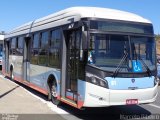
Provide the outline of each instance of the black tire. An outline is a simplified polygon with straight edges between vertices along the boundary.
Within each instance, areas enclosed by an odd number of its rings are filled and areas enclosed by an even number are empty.
[[[13,70],[10,70],[10,80],[14,81],[13,80]]]
[[[57,98],[57,84],[54,80],[51,85],[51,99],[52,103],[56,105],[60,105],[60,102]]]

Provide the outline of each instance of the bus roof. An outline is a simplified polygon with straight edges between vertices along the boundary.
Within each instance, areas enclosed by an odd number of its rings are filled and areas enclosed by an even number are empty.
[[[69,19],[75,18],[74,19],[74,21],[77,21],[81,19],[82,18],[97,18],[108,19],[119,20],[136,22],[145,23],[151,23],[150,21],[138,15],[131,13],[123,11],[112,9],[107,8],[91,7],[72,7],[67,9],[66,9],[50,15],[36,20],[30,22],[23,25],[19,27],[18,27],[6,35],[5,38],[6,38],[18,35],[25,34],[31,32],[33,32],[45,29],[54,27],[65,24],[70,23]]]

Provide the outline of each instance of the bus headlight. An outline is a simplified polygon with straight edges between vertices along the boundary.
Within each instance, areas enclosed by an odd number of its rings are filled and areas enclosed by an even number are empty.
[[[95,77],[91,77],[90,80],[90,82],[96,85],[98,85],[98,82],[96,78]]]
[[[103,87],[108,88],[108,84],[107,81],[97,76],[90,74],[91,73],[86,73],[86,81],[93,84]]]

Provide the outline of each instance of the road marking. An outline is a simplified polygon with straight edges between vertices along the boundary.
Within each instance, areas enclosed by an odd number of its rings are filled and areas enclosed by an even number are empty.
[[[156,108],[160,109],[160,106],[158,106],[154,104],[147,104],[149,105]]]

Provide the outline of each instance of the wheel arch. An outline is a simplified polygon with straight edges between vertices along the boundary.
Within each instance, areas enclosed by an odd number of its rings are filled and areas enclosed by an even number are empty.
[[[11,63],[9,68],[10,72],[13,71],[14,67],[13,63],[12,65]]]
[[[48,93],[48,100],[51,100],[51,90],[50,92],[52,83],[54,80],[57,84],[58,86],[58,77],[54,74],[50,74],[48,77],[47,81]]]
[[[11,80],[14,80],[14,74],[13,76],[14,72],[13,74],[14,69],[14,65],[12,64],[10,64],[9,67],[9,74],[8,78],[9,76]]]

